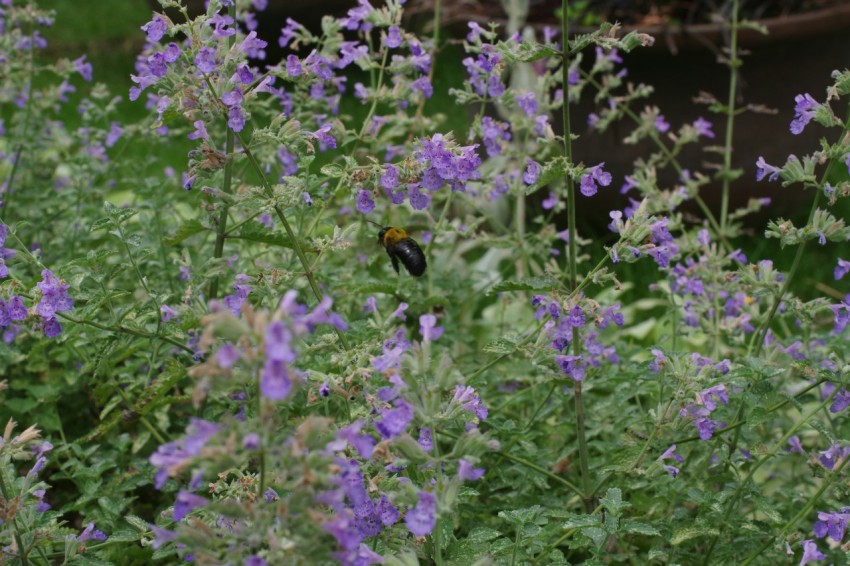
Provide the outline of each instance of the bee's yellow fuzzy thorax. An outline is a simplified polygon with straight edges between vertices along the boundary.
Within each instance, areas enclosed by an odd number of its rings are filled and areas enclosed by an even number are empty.
[[[389,227],[383,237],[383,245],[386,246],[394,245],[400,241],[408,238],[409,237],[405,230],[399,228]]]

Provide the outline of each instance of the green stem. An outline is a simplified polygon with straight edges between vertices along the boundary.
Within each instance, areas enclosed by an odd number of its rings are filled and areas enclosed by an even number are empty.
[[[219,259],[223,256],[223,251],[224,245],[227,235],[227,224],[229,212],[229,206],[226,200],[221,200],[221,209],[216,227],[216,238],[214,248],[214,258]],[[232,190],[232,179],[234,163],[233,155],[234,147],[234,133],[231,128],[227,127],[225,145],[226,143],[225,152],[227,156],[227,161],[224,168],[224,174],[222,190],[226,194],[231,194]],[[217,274],[210,283],[209,292],[209,298],[213,299],[217,298],[220,279]]]
[[[732,9],[732,21],[730,31],[730,58],[729,62],[730,78],[727,105],[727,120],[725,136],[720,223],[720,227],[724,236],[727,227],[730,184],[733,130],[735,115],[735,105],[737,90],[738,69],[742,63],[738,56],[737,45],[739,0],[733,0]]]
[[[563,95],[562,100],[564,156],[568,165],[573,163],[571,140],[570,107],[569,100],[570,95],[569,74],[570,65],[569,24],[569,0],[562,0],[562,83]],[[590,492],[589,454],[586,440],[584,403],[581,382],[577,380],[574,387],[575,419],[579,449],[581,479],[583,488],[582,492],[588,512],[592,511],[592,501],[586,497]],[[576,214],[575,189],[572,175],[566,175],[567,191],[568,221],[569,234],[568,252],[570,291],[576,291],[578,287]],[[573,328],[572,335],[573,356],[581,356],[581,342],[578,328]]]

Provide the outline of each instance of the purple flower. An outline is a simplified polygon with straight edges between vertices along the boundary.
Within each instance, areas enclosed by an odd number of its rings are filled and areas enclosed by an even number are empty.
[[[27,310],[22,297],[16,295],[10,298],[7,306],[8,312],[8,316],[11,321],[19,322],[25,320],[27,316]]]
[[[654,125],[657,131],[664,133],[668,131],[670,127],[670,125],[662,114],[659,114],[654,121]]]
[[[788,440],[789,447],[789,452],[796,453],[804,454],[805,452],[801,444],[799,437],[793,434]]]
[[[701,404],[709,411],[714,411],[717,406],[716,402],[719,401],[725,404],[729,403],[728,393],[724,384],[720,384],[709,388],[696,394]]]
[[[820,456],[819,460],[824,467],[829,470],[832,470],[837,462],[850,454],[850,447],[843,447],[839,444],[834,444],[824,451],[820,451]]]
[[[527,167],[522,176],[523,182],[527,185],[532,185],[536,183],[539,177],[541,169],[540,165],[535,161],[529,158],[526,158],[526,163]]]
[[[454,394],[453,400],[459,403],[463,409],[472,413],[481,420],[485,420],[488,415],[488,411],[486,407],[481,401],[479,396],[471,386],[457,385]]]
[[[813,532],[817,538],[822,538],[828,535],[831,538],[837,543],[841,543],[847,526],[848,520],[850,520],[850,514],[846,513],[847,508],[843,508],[840,513],[832,513],[818,512],[818,520],[813,526]]]
[[[418,494],[418,501],[416,505],[413,509],[409,510],[405,518],[405,523],[410,532],[415,536],[419,537],[428,535],[433,529],[436,524],[436,496],[430,492],[420,491]]]
[[[417,441],[420,446],[425,452],[431,452],[433,449],[433,442],[431,429],[427,427],[423,427],[420,431],[419,437]]]
[[[680,463],[684,463],[684,458],[680,455],[675,452],[676,446],[677,445],[673,444],[658,458],[662,461],[664,460],[671,459],[676,461]],[[675,466],[669,465],[665,465],[664,467],[667,472],[671,474],[673,478],[677,477],[680,472],[679,468]]]
[[[558,196],[554,191],[550,191],[549,196],[543,201],[542,201],[541,205],[544,210],[551,210],[557,205],[558,201]]]
[[[649,369],[654,372],[660,372],[666,364],[667,360],[666,356],[661,350],[656,348],[652,348],[651,353],[653,354],[654,358],[653,362],[650,362]]]
[[[839,258],[837,260],[837,264],[834,270],[834,276],[835,280],[839,280],[850,271],[850,262]]]
[[[427,99],[431,98],[433,94],[433,87],[429,78],[427,75],[423,75],[411,83],[411,89],[415,92],[421,93],[424,98]]]
[[[409,306],[407,303],[402,302],[398,306],[394,312],[392,313],[391,317],[398,318],[402,320],[406,320],[406,316],[403,312],[409,308]]]
[[[106,534],[99,530],[95,529],[95,522],[89,522],[85,528],[77,538],[77,542],[83,542],[92,539],[100,541],[104,541],[108,538]]]
[[[278,41],[279,45],[283,48],[287,48],[292,40],[296,37],[296,31],[301,27],[300,24],[291,18],[286,19],[287,26],[281,29],[281,34]]]
[[[597,184],[604,186],[610,185],[612,178],[611,174],[603,170],[604,162],[595,166],[588,168],[584,174],[580,177],[580,190],[583,195],[587,197],[591,197],[597,193]]]
[[[380,418],[376,420],[374,424],[379,433],[385,438],[392,438],[401,434],[407,427],[412,420],[414,415],[413,407],[406,401],[400,397],[394,401],[395,408],[379,410]]]
[[[175,532],[161,528],[153,524],[149,524],[149,528],[154,535],[154,540],[151,547],[155,550],[159,549],[162,545],[174,540],[178,537]]]
[[[104,143],[106,147],[110,148],[114,146],[123,134],[123,129],[119,123],[115,121],[112,121],[110,127],[110,129],[108,133]]]
[[[234,23],[234,19],[230,16],[217,13],[215,15],[206,21],[206,25],[214,27],[213,34],[214,37],[219,37],[223,38],[232,36],[236,34],[236,29],[231,27]]]
[[[223,302],[233,315],[238,317],[242,306],[253,287],[243,284],[252,279],[244,274],[237,274],[236,278],[236,282],[233,286],[235,293],[224,297]]]
[[[216,52],[214,48],[208,47],[203,47],[198,52],[195,59],[195,66],[202,72],[208,74],[214,72],[217,67],[216,58]]]
[[[77,59],[72,62],[76,71],[82,76],[85,81],[90,82],[92,79],[92,65],[86,61],[86,54]]]
[[[810,562],[822,560],[827,558],[827,555],[820,552],[816,544],[812,539],[801,541],[803,548],[803,554],[799,566],[804,566]]]
[[[532,117],[537,113],[539,106],[534,93],[529,92],[521,95],[517,95],[515,98],[517,103],[521,110],[525,113],[527,117]]]
[[[181,489],[178,493],[173,510],[173,519],[177,522],[181,520],[194,509],[206,506],[209,502],[205,498]]]
[[[387,190],[391,190],[397,187],[399,183],[399,173],[398,168],[394,165],[388,164],[384,173],[381,177],[381,186]]]
[[[792,134],[799,135],[810,121],[814,118],[816,111],[820,105],[810,94],[806,93],[795,96],[795,117],[790,126],[790,130]]]
[[[257,59],[265,59],[265,53],[264,49],[267,45],[267,42],[257,37],[256,31],[251,31],[239,45],[239,50],[248,55],[249,57]]]
[[[172,320],[177,314],[175,310],[167,305],[164,304],[160,306],[161,316],[162,322],[168,322]]]
[[[360,456],[365,459],[369,459],[372,455],[375,444],[375,439],[368,435],[361,433],[364,424],[362,420],[357,420],[351,424],[338,430],[336,434],[337,438],[344,440],[355,449]]]
[[[253,432],[247,434],[243,439],[243,447],[245,450],[254,451],[258,450],[260,445],[260,438],[258,433]]]
[[[155,16],[152,21],[151,21],[140,27],[147,35],[148,40],[151,42],[158,42],[164,35],[167,30],[167,25],[165,20],[160,16]]]
[[[375,207],[375,204],[371,197],[370,191],[364,189],[359,191],[357,196],[356,203],[356,207],[359,212],[363,214],[367,214],[373,211]]]
[[[245,118],[241,106],[235,105],[229,108],[228,113],[228,127],[235,132],[240,132],[244,128],[245,122]]]
[[[759,181],[763,180],[765,176],[768,176],[768,180],[772,182],[778,178],[781,172],[780,168],[767,164],[762,156],[759,156],[756,163],[757,168],[756,173],[756,180]]]
[[[586,365],[582,356],[580,355],[556,355],[555,360],[558,365],[565,375],[576,381],[580,382],[584,380]]]
[[[256,555],[251,555],[244,561],[243,566],[268,566],[268,562],[262,558]]]
[[[835,394],[834,400],[830,408],[830,413],[836,413],[842,411],[847,408],[850,404],[850,393],[846,389],[842,389]]]
[[[415,210],[426,210],[430,205],[431,201],[431,197],[429,194],[421,192],[417,184],[412,184],[408,186],[408,196],[411,207]]]
[[[474,481],[482,478],[485,472],[484,468],[474,468],[472,463],[464,459],[459,459],[458,477],[462,480]]]
[[[209,139],[209,136],[205,126],[204,122],[200,120],[196,120],[193,124],[196,130],[188,134],[188,138],[193,140],[198,139]]]
[[[149,462],[158,469],[155,479],[155,488],[160,489],[169,475],[180,470],[190,458],[200,455],[201,451],[211,438],[217,434],[221,427],[216,424],[196,418],[190,418],[190,422],[187,428],[187,435],[180,439],[162,445],[149,457]]]
[[[230,343],[223,343],[216,353],[216,360],[220,367],[227,369],[231,368],[241,356],[240,350]]]
[[[403,41],[403,38],[400,32],[400,28],[397,26],[392,26],[387,29],[387,34],[384,40],[384,44],[389,48],[397,48],[401,46]]]
[[[8,229],[5,224],[0,223],[0,278],[9,276],[9,272],[8,268],[5,264],[5,260],[15,256],[15,251],[4,247],[7,236]]]
[[[420,315],[420,333],[422,336],[424,342],[429,342],[438,339],[443,334],[444,328],[441,326],[436,326],[436,316],[432,314]]]
[[[289,396],[293,384],[289,372],[285,363],[277,360],[267,359],[263,368],[260,383],[260,390],[265,397],[271,400],[282,400]]]
[[[495,120],[488,116],[484,116],[481,121],[482,138],[486,151],[489,156],[499,155],[502,151],[504,142],[510,141],[511,137],[508,124]]]
[[[699,118],[695,121],[694,121],[692,125],[696,129],[698,136],[701,135],[713,139],[715,136],[714,132],[711,130],[712,126],[711,122],[708,121],[701,117],[697,117]]]

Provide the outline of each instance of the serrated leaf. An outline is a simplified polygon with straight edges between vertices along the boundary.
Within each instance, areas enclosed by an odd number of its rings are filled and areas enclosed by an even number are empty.
[[[500,355],[505,354],[510,354],[516,350],[516,344],[508,339],[500,338],[490,342],[484,346],[483,351]]]
[[[483,527],[478,527],[471,530],[467,538],[467,540],[474,544],[479,544],[486,543],[499,537],[501,533],[494,529]]]
[[[622,520],[622,522],[618,531],[633,534],[639,534],[647,536],[659,536],[662,534],[656,529],[648,524],[628,519]]]
[[[583,529],[591,527],[598,527],[600,524],[600,519],[598,516],[590,515],[580,515],[568,519],[562,523],[562,529]]]
[[[498,516],[507,522],[513,525],[521,525],[535,521],[542,511],[542,506],[537,505],[527,508],[511,510],[499,511]]]
[[[551,277],[542,276],[540,277],[535,277],[518,280],[511,280],[499,282],[492,286],[488,292],[491,295],[497,293],[515,291],[547,291],[557,289],[560,285],[559,281]]]
[[[688,541],[698,538],[712,537],[719,535],[719,530],[714,527],[710,527],[703,524],[696,524],[683,527],[676,530],[671,538],[671,543],[676,546]]]
[[[149,523],[143,519],[135,515],[126,515],[124,518],[129,524],[141,532],[146,532],[150,530]]]
[[[628,502],[624,502],[622,498],[622,491],[618,488],[609,488],[604,496],[600,501],[602,504],[613,516],[618,517],[621,515],[623,510],[631,506]]]
[[[112,225],[112,219],[108,218],[101,218],[94,221],[89,227],[89,231],[92,232],[99,230],[104,229]]]
[[[165,245],[176,245],[181,242],[194,235],[204,231],[207,229],[200,221],[194,219],[180,225],[173,234],[164,238]]]
[[[395,294],[396,288],[396,284],[392,283],[378,282],[373,282],[362,285],[356,288],[356,292],[364,294],[380,293],[390,295]]]
[[[250,223],[242,226],[237,234],[230,236],[233,238],[268,244],[276,247],[291,248],[293,247],[291,240],[286,236],[268,229],[258,223]],[[307,245],[302,240],[301,247],[305,252],[312,251],[312,247]]]

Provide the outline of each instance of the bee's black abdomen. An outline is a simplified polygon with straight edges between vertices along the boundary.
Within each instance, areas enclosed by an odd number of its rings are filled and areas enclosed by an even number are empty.
[[[395,259],[401,262],[412,276],[418,277],[424,274],[427,266],[424,253],[416,241],[410,238],[405,238],[387,247],[387,252],[393,260],[394,267],[398,270]]]
[[[399,273],[399,262],[403,264],[407,270],[412,276],[418,277],[425,273],[427,265],[424,253],[416,241],[409,237],[403,229],[394,227],[385,227],[380,230],[378,237],[379,242],[386,250],[391,260],[394,270]]]

